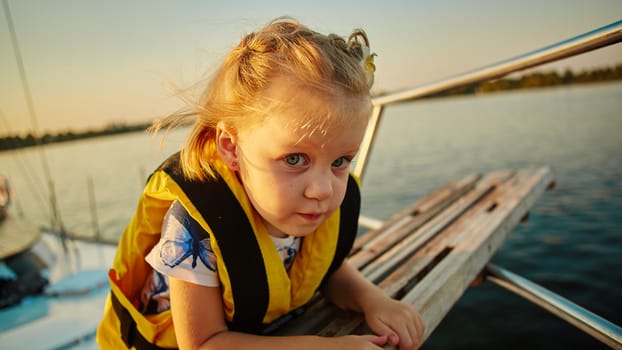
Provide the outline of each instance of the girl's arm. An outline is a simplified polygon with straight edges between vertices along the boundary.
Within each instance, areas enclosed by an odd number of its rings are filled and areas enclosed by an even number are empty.
[[[424,324],[418,312],[411,306],[388,297],[382,290],[368,280],[346,260],[328,280],[322,291],[327,298],[340,308],[363,313],[370,328],[377,334],[387,336],[389,344],[395,346],[399,345],[399,350],[408,350],[417,348],[421,345],[424,332]]]
[[[332,338],[315,336],[296,336],[290,337],[268,336],[260,336],[236,332],[228,331],[224,318],[224,312],[220,287],[206,287],[169,277],[171,308],[177,341],[180,349],[243,349],[250,348],[259,350],[264,349],[290,349],[294,346],[297,350],[336,349],[380,349],[387,341],[386,336],[349,336]]]

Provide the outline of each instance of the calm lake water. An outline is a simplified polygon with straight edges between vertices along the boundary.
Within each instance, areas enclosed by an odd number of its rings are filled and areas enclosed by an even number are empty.
[[[431,100],[388,107],[363,186],[363,215],[384,219],[449,181],[468,174],[506,168],[545,165],[551,166],[556,177],[556,190],[544,193],[532,210],[529,221],[518,226],[493,259],[494,263],[530,279],[619,325],[622,321],[622,150],[622,83]],[[53,145],[45,148],[45,156],[49,163],[64,225],[72,231],[92,236],[94,229],[90,206],[89,181],[93,183],[98,225],[103,236],[119,237],[132,214],[147,174],[180,145],[188,130],[183,128],[170,134],[163,148],[160,144],[161,138],[139,133]],[[469,289],[425,345],[423,349],[578,349],[597,349],[606,347],[547,312],[490,283]],[[33,150],[0,153],[0,172],[10,177],[16,198],[12,209],[34,223],[48,225],[50,216],[45,177],[41,169],[41,152]]]

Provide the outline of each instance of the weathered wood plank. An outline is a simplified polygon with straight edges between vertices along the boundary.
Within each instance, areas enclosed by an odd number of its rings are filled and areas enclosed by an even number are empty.
[[[474,187],[468,192],[464,192],[462,196],[447,206],[435,216],[418,229],[410,232],[410,235],[402,239],[396,244],[381,255],[376,257],[376,259],[361,270],[369,279],[377,283],[390,271],[391,266],[397,266],[405,259],[419,249],[431,239],[441,232],[467,210],[471,206],[484,196],[495,186],[509,176],[509,172],[495,172],[484,178]],[[352,256],[351,260],[357,258]]]
[[[357,238],[352,250],[353,254],[358,253],[363,250],[387,243],[378,241],[382,236],[388,236],[394,230],[402,226],[403,222],[415,217],[422,222],[424,222],[461,196],[463,194],[473,188],[482,175],[472,174],[463,178],[449,182],[448,184],[422,198],[409,207],[397,213],[383,223],[380,228],[368,231]]]
[[[426,324],[426,338],[436,327],[452,306],[458,299],[504,241],[511,230],[519,223],[521,219],[552,180],[552,176],[549,169],[543,168],[535,172],[532,177],[527,177],[525,172],[520,173],[510,181],[505,183],[496,190],[494,194],[473,208],[472,213],[464,216],[454,229],[456,235],[448,235],[448,239],[454,240],[449,246],[451,251],[428,275],[401,299],[405,302],[411,304],[419,309]],[[490,212],[493,203],[497,206]]]

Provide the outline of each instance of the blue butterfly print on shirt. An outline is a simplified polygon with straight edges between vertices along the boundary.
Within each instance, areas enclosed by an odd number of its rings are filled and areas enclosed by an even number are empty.
[[[287,257],[284,261],[285,266],[289,266],[293,261],[294,256],[296,251],[294,248],[290,247],[288,247],[287,250]]]
[[[280,252],[285,251],[286,255],[286,256],[283,261],[284,264],[287,270],[289,268],[293,262],[294,259],[297,252],[296,247],[297,239],[299,238],[295,237],[290,243],[289,246],[278,247],[278,251]]]
[[[168,214],[167,220],[176,220],[167,226],[167,229],[173,230],[174,235],[173,239],[166,239],[162,245],[160,251],[160,256],[164,264],[170,267],[176,267],[192,255],[192,268],[196,268],[197,264],[197,257],[210,271],[216,271],[216,265],[215,256],[211,247],[207,233],[186,211],[180,204],[175,203]]]

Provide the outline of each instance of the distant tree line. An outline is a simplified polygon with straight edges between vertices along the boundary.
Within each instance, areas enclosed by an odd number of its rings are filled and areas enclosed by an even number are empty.
[[[37,138],[31,132],[24,136],[16,135],[11,135],[4,137],[0,137],[0,151],[4,151],[9,150],[61,142],[74,141],[89,138],[100,137],[132,132],[144,131],[152,124],[148,123],[130,124],[116,124],[110,125],[101,129],[93,130],[89,130],[81,132],[67,131],[54,134],[47,133]]]
[[[567,69],[563,74],[554,71],[529,73],[517,78],[505,78],[478,83],[474,83],[463,87],[448,90],[437,94],[431,97],[438,97],[458,95],[486,93],[511,90],[547,87],[564,85],[579,84],[622,80],[622,64],[612,68],[604,68],[581,72],[576,74]],[[90,130],[83,132],[68,131],[55,134],[46,134],[37,139],[31,132],[25,136],[11,135],[4,137],[0,137],[0,151],[46,144],[78,140],[88,138],[106,136],[132,132],[143,131],[150,126],[150,122],[130,125],[122,124],[114,124],[99,130]]]
[[[437,97],[457,95],[474,94],[486,93],[504,91],[522,89],[549,87],[565,85],[592,83],[622,80],[622,64],[611,68],[603,68],[590,71],[584,71],[576,74],[569,70],[567,70],[562,74],[556,71],[530,73],[517,78],[505,78],[470,84],[465,86],[444,91],[433,96]]]

